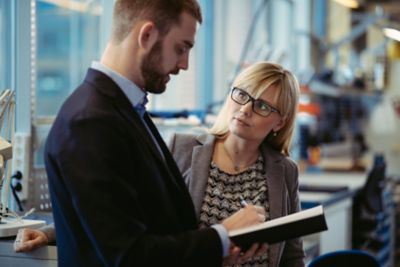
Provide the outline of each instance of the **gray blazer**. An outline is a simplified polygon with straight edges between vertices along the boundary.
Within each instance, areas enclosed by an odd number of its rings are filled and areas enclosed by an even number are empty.
[[[207,185],[209,167],[212,157],[214,147],[215,139],[214,135],[206,134],[193,135],[191,134],[174,134],[169,143],[169,147],[185,180],[194,203],[196,214],[199,219],[200,211]],[[267,184],[268,186],[268,196],[270,207],[270,218],[274,219],[300,210],[300,206],[298,190],[298,172],[297,165],[291,160],[280,153],[264,145],[261,150],[264,158],[265,169],[268,174]],[[269,255],[270,267],[277,266],[304,266],[304,253],[301,239],[294,239],[292,240],[271,245]]]

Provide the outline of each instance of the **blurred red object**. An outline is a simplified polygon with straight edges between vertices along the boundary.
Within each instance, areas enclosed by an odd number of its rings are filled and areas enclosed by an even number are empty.
[[[299,112],[302,112],[310,114],[317,116],[319,116],[321,112],[321,108],[319,104],[311,101],[306,103],[300,101],[298,109]],[[301,94],[310,94],[310,88],[306,85],[302,85],[301,84],[300,89]]]
[[[319,104],[315,103],[309,103],[305,104],[301,103],[299,105],[299,112],[303,112],[315,115],[315,116],[319,116],[320,114],[321,109]]]
[[[396,113],[399,118],[400,118],[400,97],[399,99],[395,99],[393,102],[393,105]]]

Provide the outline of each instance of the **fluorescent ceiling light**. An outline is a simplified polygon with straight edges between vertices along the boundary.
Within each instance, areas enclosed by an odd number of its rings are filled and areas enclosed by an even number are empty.
[[[94,7],[89,4],[93,1],[91,1],[83,2],[75,0],[40,0],[43,2],[56,5],[63,8],[75,11],[82,12],[89,12],[96,15],[100,15],[102,13],[102,9],[101,5],[95,5]]]
[[[385,36],[386,36],[399,42],[400,42],[400,31],[396,29],[390,28],[384,28],[383,31]]]
[[[359,7],[359,4],[357,0],[334,0],[338,3],[349,8],[350,8],[354,9]]]

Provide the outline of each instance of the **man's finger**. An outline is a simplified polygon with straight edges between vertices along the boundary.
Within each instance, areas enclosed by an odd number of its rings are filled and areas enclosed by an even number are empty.
[[[233,265],[237,263],[238,261],[239,256],[241,252],[241,250],[240,248],[235,246],[231,249],[230,254],[227,261],[225,262],[227,266],[228,265]]]
[[[250,258],[253,257],[259,246],[259,244],[257,243],[251,246],[249,250],[248,250],[239,257],[240,262],[241,262]]]
[[[263,243],[259,248],[255,254],[254,257],[256,257],[261,256],[267,252],[269,247],[267,243]]]

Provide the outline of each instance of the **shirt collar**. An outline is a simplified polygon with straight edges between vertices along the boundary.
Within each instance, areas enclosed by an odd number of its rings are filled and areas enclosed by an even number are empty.
[[[135,84],[130,80],[110,68],[99,62],[93,61],[91,65],[91,68],[99,71],[105,74],[115,82],[121,89],[131,103],[133,107],[137,108],[140,104],[141,107],[147,103],[147,93],[142,90]]]

